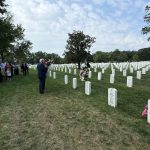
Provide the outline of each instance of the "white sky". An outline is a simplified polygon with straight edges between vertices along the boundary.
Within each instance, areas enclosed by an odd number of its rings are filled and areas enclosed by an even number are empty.
[[[99,50],[102,51],[112,51],[116,49],[123,50],[137,50],[146,47],[150,47],[150,42],[147,41],[148,36],[141,35],[141,28],[146,25],[143,20],[143,17],[145,13],[145,7],[148,3],[149,0],[24,0],[7,0],[8,6],[9,4],[9,9],[14,16],[14,22],[17,24],[21,24],[25,30],[26,39],[30,40],[33,44],[33,48],[32,52],[43,51],[49,53],[55,53],[61,56],[65,50],[66,42],[68,37],[68,33],[72,33],[74,29],[75,30],[80,30],[89,35],[96,38],[96,42],[91,49],[92,54],[93,53]]]

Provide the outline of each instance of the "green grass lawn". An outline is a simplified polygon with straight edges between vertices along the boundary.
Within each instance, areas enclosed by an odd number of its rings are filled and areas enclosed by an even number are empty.
[[[74,90],[72,87],[72,78],[78,75],[68,74],[69,78],[69,84],[64,86],[64,77],[65,73],[60,72],[56,72],[57,76],[55,80],[51,77],[47,77],[46,84],[46,92],[40,95],[38,92],[38,81],[36,71],[30,71],[29,76],[23,76],[21,75],[14,77],[12,81],[0,83],[0,150],[102,150],[112,149],[115,150],[133,149],[140,150],[144,149],[146,150],[150,149],[150,124],[148,124],[146,119],[141,118],[141,113],[150,95],[150,70],[146,75],[142,75],[142,80],[136,80],[136,72],[133,74],[134,78],[134,85],[131,89],[126,86],[126,77],[123,77],[119,71],[116,71],[116,79],[114,84],[110,84],[109,81],[110,70],[107,70],[103,76],[103,80],[99,81],[97,79],[97,73],[93,73],[91,81],[92,83],[92,94],[88,96],[84,94],[84,82],[80,81],[78,76],[78,88]],[[112,87],[118,89],[118,105],[116,109],[107,105],[107,90]]]

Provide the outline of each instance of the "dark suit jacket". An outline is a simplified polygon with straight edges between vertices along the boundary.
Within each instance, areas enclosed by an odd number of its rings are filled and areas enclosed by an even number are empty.
[[[44,64],[40,63],[37,65],[38,75],[38,76],[40,79],[44,79],[46,76],[46,74],[48,69],[47,66],[46,68]]]

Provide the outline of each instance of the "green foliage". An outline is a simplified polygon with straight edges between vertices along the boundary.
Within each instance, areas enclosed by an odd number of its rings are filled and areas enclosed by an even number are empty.
[[[147,27],[146,25],[143,29],[142,27],[142,32],[143,34],[147,34],[150,33],[150,6],[147,5],[145,8],[145,11],[146,13],[144,17],[144,21],[147,23]],[[149,42],[150,38],[150,36],[148,39]]]
[[[93,54],[94,63],[95,62],[108,62],[110,59],[109,60],[110,54],[105,52],[97,51],[97,52]]]
[[[115,51],[111,52],[104,52],[98,51],[93,54],[94,63],[95,62],[110,62],[108,61],[117,62],[133,61],[145,61],[150,60],[150,47],[148,48],[144,48],[137,51],[121,51],[117,49]]]
[[[32,47],[32,43],[29,41],[25,40],[21,41],[23,42],[17,43],[17,45],[15,45],[13,53],[14,53],[14,56],[15,60],[18,60],[22,62],[26,62],[28,57],[30,56],[30,52],[29,51]]]
[[[139,61],[139,57],[137,53],[133,55],[133,61]]]
[[[6,1],[1,1],[0,4],[0,12],[3,16],[0,19],[0,56],[3,62],[5,60],[3,59],[14,61],[12,60],[26,59],[27,55],[25,54],[28,54],[30,49],[32,48],[31,46],[31,42],[24,39],[24,31],[25,31],[21,25],[14,25],[13,21],[13,17],[10,13],[9,14],[5,8],[6,4],[4,2]],[[5,16],[3,15],[4,13],[5,15]]]
[[[0,14],[3,14],[7,12],[6,7],[8,5],[5,4],[5,0],[0,0]]]
[[[37,63],[39,62],[39,59],[44,58],[44,60],[46,56],[46,52],[39,51],[35,53],[36,64]]]
[[[49,53],[44,52],[40,51],[33,53],[29,53],[27,61],[29,62],[27,63],[34,64],[39,62],[39,59],[44,58],[42,59],[50,60],[48,59],[54,60],[52,61],[56,64],[59,64],[64,63],[64,59],[59,56],[59,55],[52,53],[51,54]]]
[[[122,52],[117,49],[115,51],[111,53],[110,58],[111,61],[122,62],[129,60],[128,59],[127,54],[124,52]]]
[[[50,59],[54,61],[53,62],[56,64],[59,64],[64,63],[63,59],[58,55],[54,53],[50,53],[52,54],[47,54],[46,57],[46,59]]]
[[[80,68],[80,63],[87,59],[87,58],[89,51],[89,50],[94,42],[95,42],[95,37],[90,37],[89,35],[85,35],[82,31],[73,31],[73,33],[69,33],[68,35],[69,37],[67,41],[66,50],[64,54],[67,61],[68,62],[77,62],[78,64],[78,68]]]
[[[150,47],[148,48],[144,48],[139,50],[138,53],[139,59],[145,61],[150,60]]]

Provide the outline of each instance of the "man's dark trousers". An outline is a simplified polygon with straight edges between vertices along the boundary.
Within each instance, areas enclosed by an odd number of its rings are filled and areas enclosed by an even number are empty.
[[[45,78],[40,78],[39,81],[39,91],[40,93],[44,93],[45,87]]]

